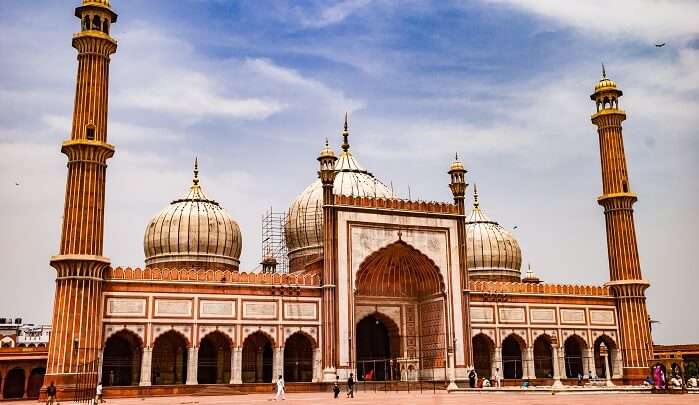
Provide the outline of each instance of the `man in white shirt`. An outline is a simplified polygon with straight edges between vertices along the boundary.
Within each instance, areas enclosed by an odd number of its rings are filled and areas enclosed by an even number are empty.
[[[276,385],[277,383],[277,393],[275,399],[275,400],[279,400],[281,397],[281,400],[285,400],[285,390],[284,381],[282,375],[279,375],[278,378]]]

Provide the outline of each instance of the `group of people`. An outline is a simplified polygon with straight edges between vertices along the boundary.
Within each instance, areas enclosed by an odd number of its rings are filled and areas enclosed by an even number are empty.
[[[279,374],[276,384],[276,394],[274,400],[285,400],[285,386],[283,376]],[[347,380],[347,392],[346,394],[347,398],[354,398],[354,387],[355,385],[354,376],[351,372]],[[339,381],[339,376],[336,376],[336,380],[333,385],[332,389],[334,398],[338,399],[341,391]]]
[[[673,367],[671,375],[667,377],[661,365],[655,365],[652,370],[651,373],[644,382],[645,385],[652,386],[656,389],[683,388],[684,384],[684,381],[678,366]],[[687,378],[686,384],[687,388],[697,388],[699,384],[696,377]]]
[[[501,377],[500,373],[499,368],[496,368],[494,373],[490,379],[484,378],[479,379],[475,368],[471,368],[468,373],[469,385],[470,388],[477,388],[498,387],[498,388],[502,386]]]
[[[347,398],[354,398],[354,388],[355,382],[353,373],[350,373],[347,382],[347,390],[348,390],[346,394]],[[332,391],[335,399],[338,398],[341,391],[339,384],[339,376],[336,376],[336,380],[334,383]]]

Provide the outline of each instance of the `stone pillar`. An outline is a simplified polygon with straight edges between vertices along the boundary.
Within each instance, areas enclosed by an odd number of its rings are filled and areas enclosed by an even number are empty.
[[[594,355],[594,348],[589,348],[587,351],[587,368],[585,371],[585,375],[589,377],[589,372],[592,371],[593,373],[593,377],[596,377],[596,373]]]
[[[502,348],[500,347],[496,347],[494,352],[493,354],[491,370],[491,376],[494,377],[496,372],[496,368],[499,368],[500,377],[502,378],[503,376],[502,350]]]
[[[23,395],[23,399],[28,399],[28,393],[29,383],[31,372],[31,368],[27,371],[26,369],[25,372],[24,391]]]
[[[321,353],[320,348],[315,348],[313,354],[313,377],[312,382],[320,382],[322,379],[321,355]]]
[[[242,348],[234,347],[231,352],[231,377],[230,384],[242,384]]]
[[[189,347],[188,350],[187,374],[186,385],[194,385],[198,384],[197,374],[198,370],[198,351],[196,347]]]
[[[102,381],[103,358],[104,354],[104,347],[99,351],[98,356],[98,363],[97,376],[97,380],[98,382]],[[133,382],[133,377],[132,380]]]
[[[455,354],[453,349],[448,351],[447,355],[448,367],[448,378],[449,382],[447,390],[454,390],[459,389],[455,382]]]
[[[534,347],[530,346],[525,349],[526,356],[525,361],[525,367],[523,367],[524,378],[530,380],[536,379],[535,369],[534,356],[533,348]]]
[[[140,380],[139,385],[142,386],[151,386],[151,372],[152,352],[152,348],[147,348],[143,349],[141,364]]]
[[[274,348],[273,357],[273,374],[271,382],[275,382],[279,375],[283,375],[284,361],[284,347]]]
[[[612,349],[611,352],[611,359],[614,366],[612,378],[623,378],[623,361],[621,353],[618,349]]]
[[[552,345],[552,349],[553,371],[553,387],[562,387],[563,385],[561,381],[560,372],[558,349],[558,347]]]
[[[611,376],[609,366],[609,362],[608,353],[601,353],[602,358],[604,362],[604,377],[606,381],[606,386],[614,386],[613,381],[612,383]]]

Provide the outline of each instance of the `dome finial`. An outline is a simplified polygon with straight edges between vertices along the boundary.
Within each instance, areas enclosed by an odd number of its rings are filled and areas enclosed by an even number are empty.
[[[343,137],[343,141],[342,148],[343,152],[347,152],[348,151],[350,146],[348,140],[349,135],[348,126],[348,115],[346,111],[345,116],[344,123],[344,127],[342,135]]]
[[[193,181],[193,185],[196,186],[199,184],[199,179],[198,174],[199,176],[198,163],[198,157],[195,156],[195,160],[193,173],[194,173]]]
[[[604,78],[608,77],[606,75],[606,71],[605,68],[604,63],[600,64],[602,65],[602,77]]]
[[[473,205],[474,209],[478,209],[479,207],[479,202],[477,189],[477,185],[474,181],[474,201]]]

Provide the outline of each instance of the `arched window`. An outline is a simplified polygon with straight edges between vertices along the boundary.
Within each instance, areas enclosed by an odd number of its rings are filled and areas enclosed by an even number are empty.
[[[82,31],[85,31],[90,29],[90,18],[89,16],[85,16],[83,19],[82,24]]]
[[[628,190],[628,185],[626,181],[624,181],[626,180],[622,181],[622,189],[624,193],[626,193],[630,190]]]
[[[99,16],[94,16],[92,22],[93,23],[92,28],[94,30],[100,30],[101,26],[101,20]]]
[[[102,24],[102,30],[105,34],[109,34],[109,21],[105,19]]]

